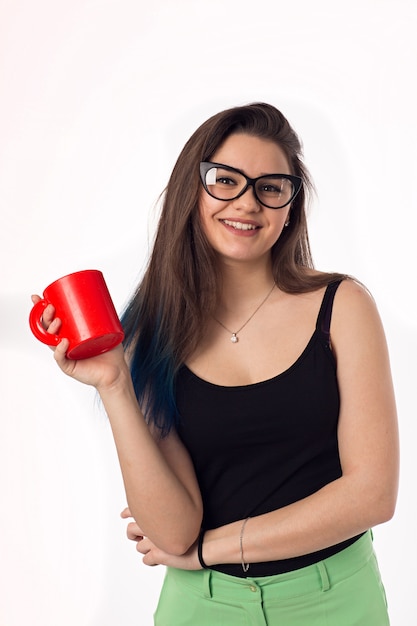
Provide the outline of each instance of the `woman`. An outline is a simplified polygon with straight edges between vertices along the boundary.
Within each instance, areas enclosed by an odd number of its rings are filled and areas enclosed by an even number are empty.
[[[76,362],[66,359],[67,340],[63,339],[54,352],[62,371],[98,389],[109,418],[119,457],[128,503],[122,517],[134,517],[127,531],[147,565],[164,564],[168,569],[155,618],[155,625],[253,624],[258,625],[382,626],[390,623],[369,529],[392,518],[397,494],[398,456],[396,413],[386,344],[381,323],[372,298],[360,284],[344,275],[319,272],[312,267],[304,207],[311,184],[301,158],[301,143],[283,115],[269,104],[255,104],[226,110],[207,120],[191,137],[179,157],[167,187],[152,255],[144,276],[123,317],[127,360],[121,347],[92,359]],[[45,312],[44,321],[50,332],[58,332],[60,323],[51,307]]]

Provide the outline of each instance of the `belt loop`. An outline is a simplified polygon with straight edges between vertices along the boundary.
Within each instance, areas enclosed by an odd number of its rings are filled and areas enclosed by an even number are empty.
[[[204,597],[208,599],[212,599],[211,582],[211,578],[212,572],[210,569],[207,569],[203,570],[203,587]]]
[[[322,589],[323,592],[328,591],[330,588],[330,582],[327,570],[324,561],[321,561],[316,564],[318,569],[321,581]]]

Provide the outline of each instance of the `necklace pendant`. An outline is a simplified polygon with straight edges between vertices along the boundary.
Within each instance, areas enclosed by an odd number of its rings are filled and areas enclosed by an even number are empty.
[[[231,337],[231,342],[233,343],[237,343],[239,340],[236,333],[233,333]]]

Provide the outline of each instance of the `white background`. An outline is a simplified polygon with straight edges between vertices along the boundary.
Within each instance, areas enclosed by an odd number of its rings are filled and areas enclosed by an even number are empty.
[[[280,107],[303,138],[306,160],[318,188],[310,223],[313,252],[318,268],[355,274],[374,293],[386,328],[398,401],[402,449],[401,491],[395,519],[375,529],[375,543],[395,626],[414,623],[416,539],[414,407],[417,337],[415,309],[415,263],[417,144],[416,48],[417,14],[415,0],[315,0],[269,1],[225,0],[90,0],[0,0],[0,272],[1,417],[0,422],[0,626],[150,626],[163,570],[146,568],[125,536],[125,523],[118,517],[125,500],[109,426],[92,390],[64,377],[55,366],[50,351],[35,340],[28,329],[29,296],[65,273],[88,268],[102,269],[118,309],[122,309],[144,266],[155,223],[155,204],[183,144],[202,121],[224,107],[264,100]]]

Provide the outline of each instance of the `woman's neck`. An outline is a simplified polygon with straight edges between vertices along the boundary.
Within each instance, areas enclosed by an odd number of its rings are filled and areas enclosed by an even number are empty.
[[[253,303],[259,301],[271,288],[274,282],[271,265],[263,263],[258,265],[238,263],[236,264],[227,264],[222,267],[222,287],[218,309],[229,310],[238,310],[242,308],[250,307]]]

